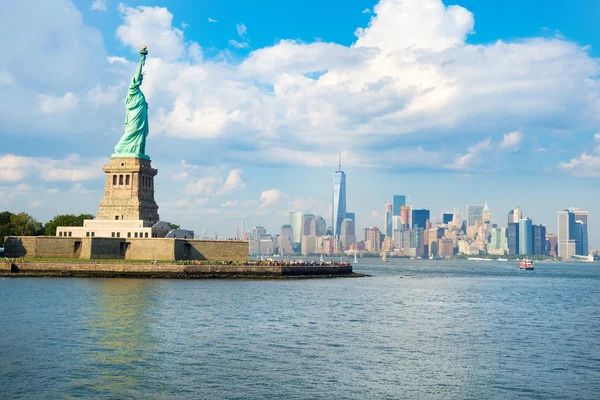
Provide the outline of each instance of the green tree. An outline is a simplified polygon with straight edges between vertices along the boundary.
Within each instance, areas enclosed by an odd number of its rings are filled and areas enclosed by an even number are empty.
[[[35,220],[32,216],[24,212],[17,214],[10,215],[9,230],[8,235],[19,236],[31,236],[42,235],[44,231],[42,223]]]
[[[171,228],[172,229],[180,229],[180,225],[171,223],[169,224]]]
[[[83,226],[83,221],[86,219],[93,219],[94,216],[90,214],[82,214],[78,215],[67,214],[63,215],[58,215],[56,216],[45,224],[45,236],[56,236],[56,228],[59,226]]]
[[[10,220],[12,215],[15,215],[10,212],[6,211],[2,212],[0,212],[0,246],[4,246],[4,240],[5,236],[9,236],[10,234]]]

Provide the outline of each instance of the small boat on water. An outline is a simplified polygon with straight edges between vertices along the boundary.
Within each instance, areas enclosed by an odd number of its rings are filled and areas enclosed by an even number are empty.
[[[519,268],[525,270],[534,270],[534,264],[533,260],[524,259],[520,261],[520,265]]]

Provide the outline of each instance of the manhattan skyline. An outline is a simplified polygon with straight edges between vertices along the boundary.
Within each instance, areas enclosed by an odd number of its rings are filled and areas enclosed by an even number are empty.
[[[600,141],[599,38],[597,24],[586,22],[600,6],[595,2],[547,2],[543,10],[515,2],[437,1],[353,1],[320,5],[319,15],[306,11],[314,4],[284,5],[265,1],[263,14],[228,1],[196,7],[193,3],[162,2],[121,4],[112,2],[59,0],[0,5],[0,40],[5,55],[0,62],[0,208],[15,212],[25,211],[44,222],[56,214],[92,212],[102,196],[102,178],[98,168],[122,131],[122,89],[135,54],[142,43],[154,49],[147,65],[148,102],[153,114],[147,151],[159,169],[156,197],[162,217],[200,232],[204,229],[233,237],[235,222],[243,220],[247,228],[260,224],[275,233],[293,211],[311,212],[328,220],[331,213],[331,177],[341,148],[347,180],[347,210],[356,213],[357,232],[368,226],[384,227],[383,205],[395,192],[409,195],[415,208],[431,209],[432,221],[456,206],[466,215],[466,205],[488,202],[494,222],[504,226],[504,215],[519,204],[529,218],[556,233],[556,211],[572,206],[590,211],[590,246],[599,247],[600,229],[593,216],[599,215]],[[296,23],[285,23],[291,10]],[[159,78],[169,83],[160,88],[155,84]],[[420,26],[406,21],[428,21]],[[22,52],[23,48],[36,48],[36,52]],[[21,118],[28,111],[34,118]]]

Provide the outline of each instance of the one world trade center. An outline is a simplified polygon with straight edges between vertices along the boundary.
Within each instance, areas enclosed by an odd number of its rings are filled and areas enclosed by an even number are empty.
[[[342,222],[346,217],[346,178],[345,174],[341,169],[341,153],[340,156],[338,172],[337,170],[333,176],[333,196],[332,219],[332,225],[334,237],[339,237],[340,235]]]

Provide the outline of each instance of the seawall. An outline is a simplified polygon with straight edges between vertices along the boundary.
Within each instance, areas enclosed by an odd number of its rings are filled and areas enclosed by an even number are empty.
[[[184,265],[166,263],[162,264],[123,262],[42,261],[16,261],[0,263],[0,276],[23,277],[29,276],[34,277],[116,277],[155,278],[188,279],[215,279],[232,278],[255,279],[292,278],[322,278],[345,277],[358,277],[363,275],[353,273],[351,265],[295,266],[271,266],[215,264]]]

